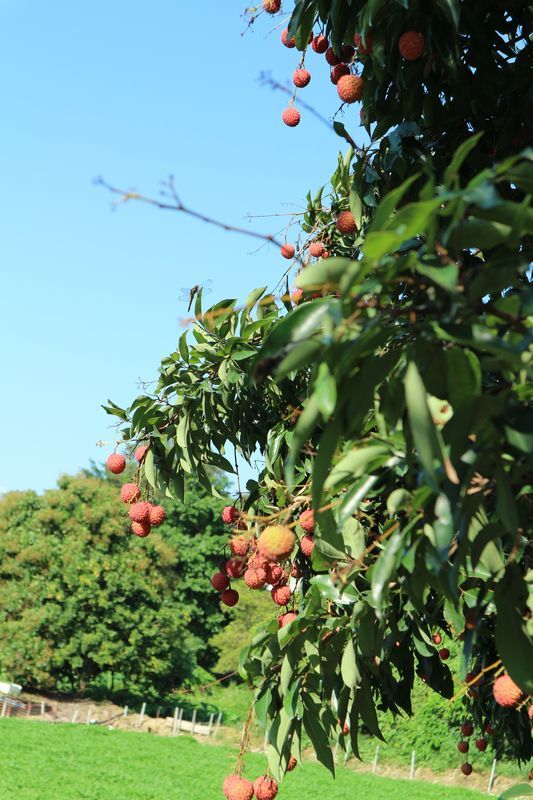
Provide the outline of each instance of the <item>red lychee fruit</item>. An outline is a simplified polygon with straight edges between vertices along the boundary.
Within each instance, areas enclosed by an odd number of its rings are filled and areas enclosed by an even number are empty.
[[[253,785],[255,796],[258,800],[273,800],[276,796],[278,792],[278,784],[273,779],[266,775],[258,778]]]
[[[222,511],[222,521],[226,524],[232,524],[238,519],[239,515],[237,508],[234,506],[225,506]]]
[[[339,97],[343,102],[350,104],[360,100],[362,98],[364,87],[364,81],[360,76],[350,74],[339,77],[337,84],[337,89]]]
[[[465,741],[460,741],[457,746],[458,749],[460,753],[465,754],[469,749],[469,743]]]
[[[448,660],[450,656],[450,652],[448,648],[443,648],[438,651],[439,658],[443,661]]]
[[[332,66],[337,65],[341,63],[341,59],[337,56],[333,49],[334,48],[329,47],[326,51],[325,56],[326,61]]]
[[[310,534],[314,533],[315,524],[314,517],[314,513],[313,509],[306,509],[300,516],[298,520],[299,524],[305,532]]]
[[[516,707],[521,701],[524,695],[522,691],[514,682],[509,675],[505,674],[499,677],[494,681],[493,688],[493,692],[494,698],[497,704],[503,707]]]
[[[229,584],[229,580],[227,575],[221,572],[217,572],[212,576],[211,580],[211,584],[213,588],[217,591],[221,592],[228,588]]]
[[[440,634],[439,633],[435,633],[432,637],[433,642],[437,645],[441,644],[442,640],[442,638]]]
[[[281,248],[280,252],[283,257],[287,259],[293,259],[295,254],[295,249],[293,245],[286,242]]]
[[[293,771],[297,765],[297,761],[295,757],[291,755],[288,762],[287,767],[287,771]]]
[[[133,521],[131,524],[131,529],[135,535],[141,538],[148,536],[151,530],[151,526],[149,522],[141,522]]]
[[[250,543],[248,538],[244,536],[235,536],[229,541],[229,545],[232,555],[241,557],[245,556],[248,552]]]
[[[354,43],[357,49],[359,55],[369,55],[372,53],[373,45],[373,32],[369,31],[364,42],[362,37],[359,34],[355,34],[354,39]]]
[[[284,627],[288,625],[296,619],[298,615],[297,612],[289,612],[278,617],[279,628]]]
[[[266,13],[273,14],[277,13],[281,7],[281,0],[263,0],[263,8]]]
[[[229,607],[235,606],[238,602],[239,598],[239,594],[236,590],[228,588],[221,592],[220,598],[223,603]]]
[[[329,46],[329,41],[325,36],[320,34],[314,37],[311,42],[311,46],[313,50],[317,53],[322,54],[326,52]]]
[[[342,733],[345,737],[346,736],[349,734],[350,730],[348,724],[345,722],[343,725],[342,729]]]
[[[339,231],[343,234],[354,234],[357,230],[357,226],[353,215],[351,211],[342,211],[338,216],[336,222],[336,226]]]
[[[254,787],[251,781],[235,775],[229,777],[233,780],[227,778],[224,782],[223,786],[223,790],[228,800],[252,800],[254,792]]]
[[[152,507],[151,503],[144,501],[140,501],[142,502],[137,502],[131,505],[129,512],[129,516],[133,521],[138,522],[149,522],[150,511]]]
[[[138,463],[142,462],[150,446],[146,445],[140,445],[140,446],[136,448],[134,455],[135,458]]]
[[[266,576],[266,582],[272,586],[275,586],[284,576],[284,572],[282,568],[277,564],[272,562],[267,562],[265,570]]]
[[[303,88],[307,86],[311,79],[311,73],[304,69],[296,69],[293,75],[293,82],[295,86],[299,88]]]
[[[240,777],[234,774],[231,774],[225,778],[222,786],[223,792],[226,797],[228,797],[228,792],[230,788],[235,781],[235,780],[239,778]]]
[[[267,579],[266,573],[264,569],[260,568],[248,568],[244,574],[244,582],[252,589],[259,589],[265,586]]]
[[[311,555],[315,546],[315,541],[313,536],[309,534],[305,534],[300,541],[300,548],[302,552],[308,559]]]
[[[475,745],[478,750],[482,752],[483,752],[487,749],[488,743],[486,739],[482,738],[478,739],[477,738]]]
[[[290,528],[280,525],[274,525],[264,529],[258,540],[258,552],[271,561],[280,562],[289,556],[293,549],[296,541],[296,537]]]
[[[494,728],[491,723],[487,723],[485,726],[484,731],[487,735],[493,735],[494,733]]]
[[[413,31],[408,31],[401,35],[398,41],[399,52],[404,59],[408,61],[414,61],[421,57],[425,48],[425,43],[423,35],[421,33]]]
[[[294,304],[294,305],[298,305],[301,301],[303,297],[303,290],[298,288],[291,293],[291,299]]]
[[[289,587],[284,585],[274,587],[271,591],[271,596],[273,600],[277,605],[282,606],[287,605],[292,595],[291,591]]]
[[[157,526],[161,525],[164,521],[166,517],[166,513],[163,507],[159,505],[151,507],[149,514],[149,521],[152,526]]]
[[[107,459],[106,465],[109,471],[114,474],[119,474],[123,472],[126,465],[126,461],[123,455],[119,454],[110,454]]]
[[[300,122],[301,117],[299,112],[296,108],[292,107],[287,107],[282,113],[282,119],[285,124],[290,127],[296,127]],[[289,257],[288,255],[284,257]]]
[[[281,34],[281,40],[284,46],[288,48],[294,48],[295,46],[295,40],[293,36],[292,38],[288,39],[288,29],[284,29]]]
[[[470,721],[463,723],[460,727],[460,731],[462,736],[465,737],[469,737],[472,735],[473,731],[473,725]]]
[[[344,76],[351,75],[350,70],[345,64],[341,63],[332,68],[330,75],[331,81],[334,85],[337,85],[340,78]]]
[[[121,500],[125,503],[129,504],[135,502],[140,496],[140,489],[136,484],[132,483],[127,483],[122,486],[120,493]]]
[[[318,241],[312,241],[309,246],[309,253],[312,257],[319,258],[324,254],[325,248],[322,242]]]
[[[466,776],[468,776],[472,773],[473,769],[471,764],[467,762],[466,762],[462,764],[461,769],[462,773]]]
[[[241,577],[245,570],[246,566],[244,562],[240,559],[229,559],[226,564],[226,572],[228,576],[235,579]]]
[[[346,63],[350,62],[353,58],[355,52],[353,47],[349,45],[343,45],[341,53],[342,57],[342,61]]]

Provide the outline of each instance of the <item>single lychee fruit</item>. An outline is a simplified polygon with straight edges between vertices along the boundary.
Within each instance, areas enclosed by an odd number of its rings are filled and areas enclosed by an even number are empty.
[[[164,521],[166,517],[166,513],[163,507],[159,505],[151,507],[149,514],[149,521],[152,526],[157,526],[161,525]]]
[[[465,737],[469,737],[472,735],[473,731],[473,724],[470,722],[464,722],[460,727],[460,731],[462,736]]]
[[[266,570],[269,562],[264,556],[255,551],[248,561],[248,567],[256,569],[259,568]]]
[[[357,49],[359,55],[369,55],[372,53],[373,45],[373,32],[369,31],[364,42],[362,37],[359,34],[355,34],[354,39],[354,43]]]
[[[246,568],[245,563],[240,559],[229,559],[226,564],[226,572],[228,576],[235,579],[241,577]]]
[[[273,779],[266,775],[258,778],[253,785],[255,796],[259,800],[273,800],[276,796],[278,792],[278,784]]]
[[[487,723],[485,726],[484,731],[487,735],[493,735],[494,733],[494,728],[491,723]]]
[[[239,598],[239,594],[236,590],[228,588],[221,592],[220,598],[223,603],[229,607],[235,606],[238,602]]]
[[[144,501],[140,501],[142,502],[137,502],[131,505],[129,512],[129,516],[133,521],[138,522],[149,522],[150,511],[152,507],[151,503]]]
[[[340,77],[337,83],[337,89],[340,99],[344,102],[350,104],[360,100],[362,98],[364,87],[364,81],[360,76],[349,74]]]
[[[464,754],[468,752],[469,748],[469,743],[465,741],[460,741],[457,746],[458,749],[460,753]]]
[[[349,45],[343,45],[341,53],[342,61],[346,63],[350,62],[353,58],[355,52],[353,47]]]
[[[497,704],[503,707],[515,707],[520,703],[524,696],[522,691],[514,682],[509,675],[505,674],[499,677],[494,681],[493,688],[493,692],[494,698]]]
[[[284,572],[282,568],[277,564],[273,562],[268,562],[265,569],[266,577],[266,582],[272,586],[275,586],[284,576]]]
[[[462,764],[461,769],[462,773],[466,776],[468,776],[472,773],[473,769],[472,765],[470,763],[466,762]]]
[[[442,640],[442,638],[440,634],[439,633],[435,633],[432,637],[433,642],[437,645],[441,644]]]
[[[295,757],[291,755],[288,762],[287,767],[287,771],[293,771],[297,765],[297,761]]]
[[[263,8],[266,13],[273,14],[277,13],[281,7],[281,0],[263,0]]]
[[[237,779],[240,777],[234,774],[231,774],[225,778],[222,787],[224,795],[228,798],[228,792]]]
[[[477,738],[475,745],[478,750],[482,752],[484,752],[487,748],[488,744],[487,740],[483,738],[479,738],[478,740]]]
[[[135,502],[140,496],[140,489],[136,484],[132,483],[128,483],[121,486],[120,496],[122,501],[129,504]]]
[[[287,605],[292,595],[291,591],[289,587],[284,585],[274,587],[271,591],[271,596],[273,600],[277,605],[282,606]]]
[[[258,552],[270,560],[278,562],[283,560],[290,555],[294,547],[296,541],[296,537],[290,528],[280,525],[265,527],[258,540]]]
[[[248,568],[244,573],[244,582],[252,589],[259,589],[265,586],[267,579],[266,573],[264,569],[260,568]]]
[[[295,249],[293,245],[286,242],[281,248],[280,252],[283,257],[290,260],[290,259],[294,258],[295,253]]]
[[[299,123],[301,118],[300,113],[297,109],[291,106],[286,108],[282,113],[282,119],[285,124],[290,127],[296,127]]]
[[[315,542],[314,537],[310,534],[305,534],[300,541],[300,548],[305,557],[310,557],[312,553],[315,546]]]
[[[443,648],[438,651],[439,658],[443,661],[448,660],[450,656],[450,652],[448,648]]]
[[[306,509],[300,516],[298,520],[299,524],[305,532],[310,534],[314,532],[315,525],[314,518],[314,513],[313,509]]]
[[[135,535],[141,538],[148,536],[151,530],[151,526],[149,522],[141,522],[133,521],[131,524],[131,529]]]
[[[303,290],[299,288],[296,288],[291,294],[291,299],[294,304],[294,305],[298,305],[301,301],[303,297]]]
[[[296,69],[293,75],[293,82],[295,86],[299,88],[303,88],[307,86],[311,79],[311,73],[304,69]]]
[[[284,29],[281,34],[281,40],[284,46],[288,48],[294,48],[295,46],[295,40],[293,35],[289,40],[288,37],[288,29]]]
[[[298,615],[297,612],[289,612],[278,617],[279,628],[284,627],[288,625],[296,619]]]
[[[312,257],[319,258],[324,254],[325,250],[324,244],[319,241],[312,241],[309,246],[309,253]]]
[[[423,35],[421,33],[413,31],[408,31],[401,35],[398,41],[399,52],[404,59],[408,61],[414,61],[421,57],[425,48],[425,43]]]
[[[126,461],[123,455],[119,454],[110,454],[107,459],[106,464],[108,470],[114,474],[119,474],[123,472],[126,465]]]
[[[227,575],[221,572],[217,572],[212,576],[211,580],[211,584],[213,588],[217,591],[221,592],[228,588],[229,584],[229,580]]]
[[[340,78],[351,74],[348,66],[342,63],[340,63],[334,67],[331,71],[330,76],[331,82],[335,85],[337,85]]]
[[[317,53],[322,54],[326,52],[329,46],[329,41],[325,36],[320,34],[314,37],[311,42],[311,46],[313,50]]]
[[[140,446],[136,448],[134,456],[137,462],[140,463],[142,462],[150,446],[146,445],[140,445]]]
[[[237,520],[239,516],[239,512],[235,506],[225,506],[222,511],[222,521],[226,524],[233,524]]]
[[[354,234],[357,230],[357,226],[353,215],[351,211],[342,211],[338,216],[336,222],[336,226],[339,231],[343,234]]]
[[[250,543],[248,538],[244,536],[235,536],[229,541],[229,545],[232,555],[237,556],[244,557],[248,553],[249,549]]]
[[[326,61],[332,66],[337,65],[341,63],[341,59],[337,56],[333,49],[334,48],[329,47],[326,51],[325,56]]]
[[[224,792],[228,800],[252,800],[254,792],[254,787],[251,781],[235,775],[231,781],[228,781],[227,786],[225,781],[223,786]]]

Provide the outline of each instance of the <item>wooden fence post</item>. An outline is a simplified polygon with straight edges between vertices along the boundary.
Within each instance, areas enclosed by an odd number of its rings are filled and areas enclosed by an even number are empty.
[[[208,727],[208,736],[210,736],[212,731],[212,727],[214,718],[214,713],[211,713],[209,720]]]
[[[144,719],[146,708],[146,702],[143,702],[142,705],[140,714],[140,718],[137,724],[138,729],[142,726]]]
[[[71,723],[75,723],[77,720],[79,712],[79,709],[76,707],[74,710],[71,720]]]
[[[217,735],[219,730],[222,717],[222,712],[219,712],[217,719],[214,734],[215,739]]]
[[[197,711],[198,710],[194,709],[192,718],[191,733],[193,735],[194,735],[196,722]]]
[[[0,716],[0,718],[4,718],[6,715],[7,706],[7,702],[4,701],[3,705],[2,706],[2,710]]]
[[[410,780],[413,780],[414,776],[415,768],[415,752],[413,749],[411,757],[410,778]]]
[[[490,795],[491,792],[495,776],[495,772],[497,760],[495,758],[493,761],[489,782],[487,791]]]
[[[373,762],[373,766],[372,770],[374,774],[377,770],[378,760],[380,746],[378,745],[377,744]]]
[[[125,705],[123,713],[123,716],[126,717],[128,716],[128,705]]]
[[[177,725],[177,732],[179,733],[181,730],[183,717],[184,709],[180,707]]]

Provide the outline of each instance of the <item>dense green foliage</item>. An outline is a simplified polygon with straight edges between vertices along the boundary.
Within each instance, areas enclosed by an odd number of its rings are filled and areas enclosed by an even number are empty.
[[[109,678],[109,687],[153,697],[193,679],[198,668],[212,668],[218,653],[207,641],[225,622],[216,596],[206,590],[206,576],[218,560],[223,541],[220,518],[220,502],[190,481],[187,503],[166,500],[167,522],[147,540],[137,539],[130,531],[129,520],[118,495],[119,481],[90,474],[61,478],[58,487],[39,496],[32,492],[7,494],[0,502],[0,589],[2,600],[0,611],[0,673],[9,679],[41,689],[85,690]]]
[[[15,800],[148,800],[179,796],[183,800],[216,797],[228,769],[229,752],[226,748],[203,745],[190,737],[166,738],[78,725],[44,725],[40,723],[3,719],[0,723],[0,795]],[[348,770],[340,771],[336,783],[315,764],[306,763],[304,769],[297,768],[286,782],[282,793],[286,800],[298,800],[312,789],[312,796],[318,800],[343,800],[347,797],[366,795],[378,800],[472,800],[484,796],[478,792],[418,782],[398,781],[354,773]],[[251,754],[247,759],[246,774],[253,778],[263,773],[264,761],[259,754]]]
[[[241,657],[241,672],[256,689],[256,716],[269,732],[268,764],[275,777],[283,776],[291,752],[298,757],[303,735],[311,738],[319,760],[333,772],[333,742],[357,752],[360,728],[382,737],[377,712],[411,713],[413,685],[419,679],[448,699],[455,683],[483,670],[483,683],[467,696],[461,712],[471,716],[480,732],[489,721],[519,760],[531,756],[531,729],[525,700],[533,691],[533,573],[527,523],[531,516],[531,333],[532,295],[529,278],[533,239],[533,151],[529,149],[532,112],[532,8],[517,2],[462,0],[297,0],[289,27],[299,49],[306,49],[310,31],[323,31],[337,48],[373,34],[373,52],[357,55],[352,68],[365,79],[362,109],[371,144],[340,157],[330,183],[308,197],[308,210],[301,220],[296,284],[304,293],[295,305],[256,289],[241,309],[234,300],[222,300],[205,314],[198,295],[192,336],[182,335],[177,351],[162,361],[158,389],[135,400],[129,409],[107,408],[122,420],[124,438],[151,444],[143,475],[148,485],[180,495],[191,470],[207,486],[211,464],[232,472],[233,448],[248,459],[259,448],[266,467],[240,500],[252,533],[265,517],[296,526],[301,509],[311,505],[315,513],[315,547],[310,564],[294,548],[302,579],[294,586],[298,620],[280,630],[274,618]],[[524,703],[513,709],[495,705],[492,680],[504,667],[524,693]],[[453,677],[432,634],[463,643],[460,673]],[[422,57],[409,63],[398,53],[398,37],[406,30],[424,34]],[[335,225],[339,211],[351,209],[357,230],[348,234]],[[314,239],[325,244],[329,257],[313,262],[307,246]]]

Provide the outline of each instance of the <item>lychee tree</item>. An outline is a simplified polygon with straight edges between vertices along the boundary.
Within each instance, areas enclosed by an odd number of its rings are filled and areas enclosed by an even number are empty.
[[[348,112],[334,130],[350,143],[328,183],[309,192],[307,209],[280,255],[295,261],[296,290],[278,299],[260,287],[241,305],[225,299],[204,312],[199,293],[191,335],[183,333],[176,351],[162,361],[157,391],[137,398],[129,409],[106,408],[121,419],[124,441],[149,445],[139,476],[140,486],[180,495],[191,471],[208,486],[210,466],[234,473],[234,451],[249,461],[259,450],[266,466],[237,498],[228,519],[245,545],[229,542],[229,559],[219,570],[232,581],[244,575],[244,590],[268,587],[282,610],[241,655],[241,672],[256,689],[254,716],[267,730],[269,771],[278,781],[299,756],[303,736],[309,738],[321,763],[334,772],[333,745],[357,752],[360,729],[381,737],[376,711],[412,714],[411,693],[417,679],[464,706],[464,720],[480,740],[487,735],[497,750],[506,743],[520,761],[531,756],[530,696],[533,692],[533,573],[527,523],[531,515],[531,311],[533,152],[530,148],[532,112],[532,9],[514,0],[298,0],[280,40],[295,56],[295,86],[305,92],[314,64],[324,63]],[[453,676],[446,664],[454,638],[462,648],[461,672]],[[306,123],[292,102],[281,117],[289,127]],[[226,796],[249,796],[251,783],[229,783]],[[352,131],[361,121],[370,143],[357,148]],[[277,14],[281,5],[270,0],[250,14]],[[361,112],[354,117],[350,104],[361,101]]]

